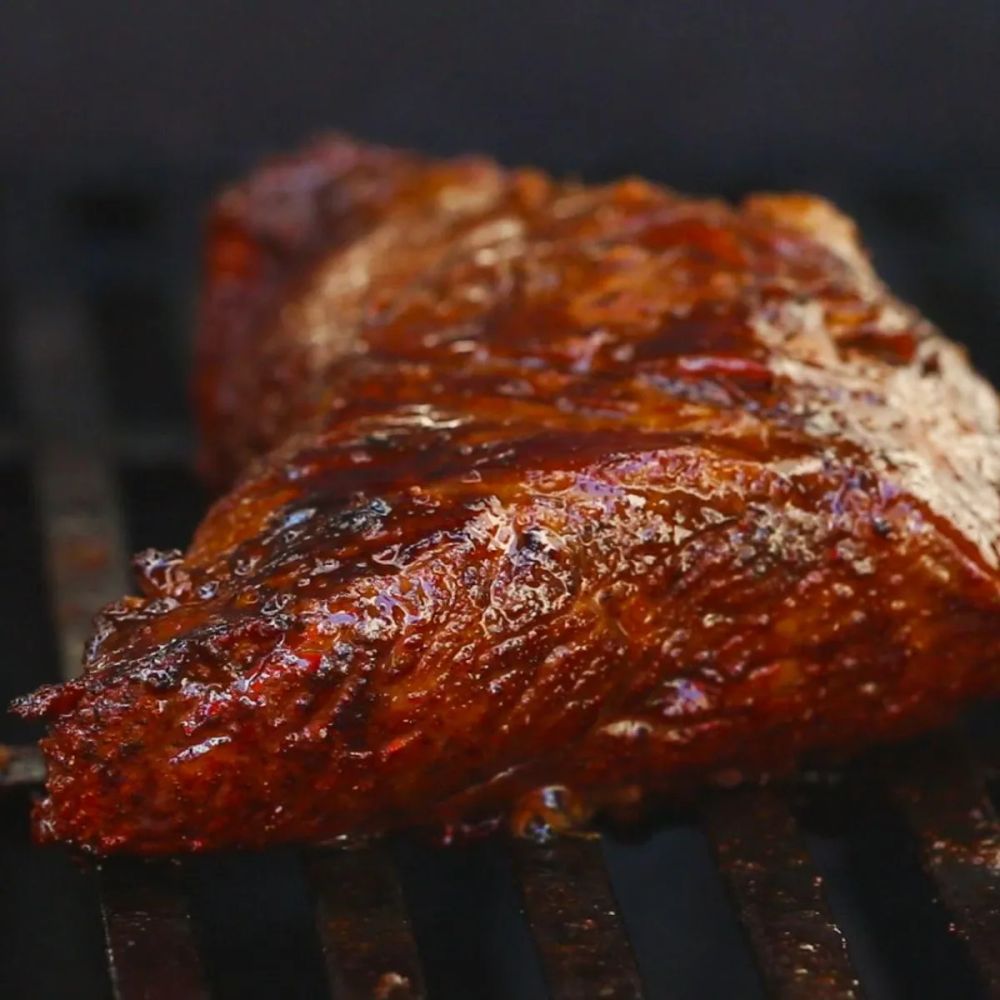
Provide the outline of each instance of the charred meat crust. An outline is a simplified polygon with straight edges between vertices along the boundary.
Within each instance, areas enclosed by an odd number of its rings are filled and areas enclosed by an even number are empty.
[[[334,138],[265,168],[220,198],[211,225],[196,384],[206,474],[227,485],[185,553],[145,553],[136,563],[141,591],[101,613],[82,678],[20,699],[21,714],[47,718],[48,795],[36,811],[40,835],[93,851],[155,853],[326,839],[343,833],[428,824],[446,828],[512,815],[523,824],[553,801],[573,822],[722,774],[788,770],[807,753],[846,751],[941,724],[967,699],[1000,689],[1000,439],[996,399],[955,346],[889,294],[873,275],[850,222],[820,198],[759,195],[738,206],[689,199],[638,179],[592,188],[478,160],[438,161]]]

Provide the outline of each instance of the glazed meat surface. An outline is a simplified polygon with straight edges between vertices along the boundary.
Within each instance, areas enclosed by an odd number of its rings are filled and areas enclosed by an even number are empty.
[[[36,810],[39,835],[96,852],[160,853],[302,841],[421,825],[449,832],[510,817],[517,827],[581,822],[598,810],[626,812],[700,783],[786,771],[809,756],[844,753],[948,721],[965,700],[1000,690],[1000,435],[997,400],[957,347],[886,292],[871,270],[850,222],[822,200],[804,195],[755,195],[738,206],[686,198],[637,178],[595,188],[473,159],[440,162],[335,137],[264,169],[219,198],[211,223],[196,380],[205,472],[223,491],[185,553],[144,552],[135,562],[142,596],[128,597],[100,614],[82,678],[22,698],[20,712],[47,719],[48,794]]]

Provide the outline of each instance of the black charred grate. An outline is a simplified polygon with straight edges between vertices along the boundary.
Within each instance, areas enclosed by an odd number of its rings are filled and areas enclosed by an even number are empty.
[[[149,863],[127,860],[55,870],[66,859],[26,845],[23,798],[7,795],[0,821],[0,869],[13,893],[0,906],[0,994],[184,998],[235,996],[636,998],[641,996],[827,998],[911,996],[1000,996],[1000,839],[992,805],[964,730],[865,762],[836,783],[814,782],[796,790],[750,789],[716,797],[695,817],[669,817],[632,843],[597,834],[538,843],[495,841],[440,853],[402,838],[368,846]],[[38,522],[10,545],[0,591],[24,621],[10,626],[18,665],[5,696],[77,669],[94,608],[127,590],[126,553],[172,524],[173,541],[182,542],[198,497],[182,467],[187,448],[181,406],[179,338],[149,327],[190,306],[198,198],[188,190],[102,187],[75,195],[25,182],[4,192],[4,319],[9,341],[2,388],[19,404],[0,416],[0,487],[13,497],[10,521]],[[865,202],[860,212],[882,265],[905,237],[908,249],[883,269],[903,293],[927,289],[924,306],[960,339],[1000,316],[987,245],[1000,228],[1000,208],[989,201],[953,206],[911,232],[898,200]],[[0,753],[0,788],[36,785],[44,770],[36,750],[25,742]],[[48,674],[30,667],[32,630],[47,614],[57,636]],[[103,919],[106,970],[93,955],[98,911]],[[48,930],[55,965],[36,964]],[[44,563],[44,582],[31,586],[33,563]],[[960,300],[957,317],[933,306]],[[991,735],[993,720],[985,715],[979,731]]]

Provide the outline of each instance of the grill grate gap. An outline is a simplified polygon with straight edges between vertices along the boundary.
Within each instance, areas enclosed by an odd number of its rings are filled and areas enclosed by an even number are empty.
[[[537,955],[522,914],[510,859],[499,842],[487,841],[442,850],[413,840],[401,838],[393,842],[393,850],[423,965],[428,994],[436,1000],[464,1000],[469,997],[488,1000],[516,997],[520,1000],[543,1000],[548,996]]]
[[[277,997],[306,1000],[329,996],[323,963],[315,933],[312,901],[306,887],[297,854],[289,850],[278,850],[260,854],[242,853],[198,857],[186,862],[190,871],[189,883],[197,935],[215,999],[225,1000],[273,1000]]]
[[[849,770],[841,783],[808,790],[800,803],[800,818],[809,835],[816,862],[828,880],[829,897],[872,1000],[902,997],[925,1000],[954,996],[972,999],[987,995],[963,945],[949,929],[949,916],[934,899],[934,891],[920,867],[912,834],[864,763]]]
[[[0,870],[3,880],[0,896],[0,940],[3,944],[0,966],[0,996],[11,998],[107,997],[110,993],[96,874],[61,851],[42,851],[30,841],[25,795],[0,795]]]
[[[607,837],[604,844],[605,857],[649,997],[669,997],[673,1000],[705,1000],[719,996],[755,1000],[764,996],[754,961],[727,896],[704,833],[691,824],[678,822],[625,837]]]
[[[805,837],[810,855],[817,870],[823,876],[826,898],[846,941],[868,1000],[893,1000],[898,996],[893,987],[893,977],[885,956],[871,930],[870,921],[864,911],[863,900],[858,891],[849,846],[844,837],[828,830],[823,832],[806,831]]]

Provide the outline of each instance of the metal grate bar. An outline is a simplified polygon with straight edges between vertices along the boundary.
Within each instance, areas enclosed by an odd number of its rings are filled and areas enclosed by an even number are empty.
[[[46,768],[44,760],[38,748],[33,745],[0,745],[0,790],[37,785],[44,781]]]
[[[943,735],[908,750],[903,760],[897,757],[887,776],[894,794],[917,837],[922,865],[934,884],[958,934],[963,938],[992,996],[1000,997],[1000,856],[1000,828],[992,805],[967,752],[955,736]]]
[[[310,883],[317,896],[317,922],[331,986],[336,996],[356,1000],[378,997],[382,1000],[408,1000],[426,997],[423,975],[394,865],[384,845],[376,844],[369,846],[337,848],[309,851],[305,858]]]
[[[100,866],[101,902],[110,972],[115,995],[122,1000],[197,1000],[208,997],[186,907],[178,866],[172,862],[129,862],[117,860]]]
[[[126,559],[119,502],[111,465],[105,453],[107,422],[101,405],[96,368],[82,312],[74,296],[68,295],[22,302],[15,322],[15,350],[22,404],[32,442],[34,483],[45,539],[53,610],[60,640],[60,673],[68,679],[81,671],[81,657],[96,609],[127,592]]]
[[[95,609],[127,592],[124,535],[112,463],[105,450],[107,429],[94,356],[83,314],[75,295],[57,297],[50,293],[21,303],[15,326],[15,349],[22,406],[33,441],[35,488],[44,531],[50,578],[50,598],[60,637],[61,673],[68,678],[80,673],[81,655]],[[111,975],[118,1000],[137,998],[198,997],[208,995],[183,895],[152,868],[129,866],[115,860],[101,868],[102,902]]]
[[[179,465],[189,462],[193,449],[193,443],[187,435],[168,429],[150,429],[125,429],[110,432],[107,449],[117,462],[143,467],[154,467],[164,465]],[[0,463],[31,457],[31,447],[16,430],[0,428]]]
[[[713,798],[704,810],[704,823],[715,850],[719,866],[749,938],[768,990],[776,997],[792,1000],[826,1000],[861,997],[861,990],[848,958],[845,942],[824,897],[821,877],[814,869],[788,806],[773,789],[743,789]]]
[[[615,1000],[643,997],[643,991],[635,960],[605,868],[598,836],[572,836],[545,843],[517,840],[511,846],[529,924],[541,958],[550,993],[555,1000],[574,1000],[583,996]]]

